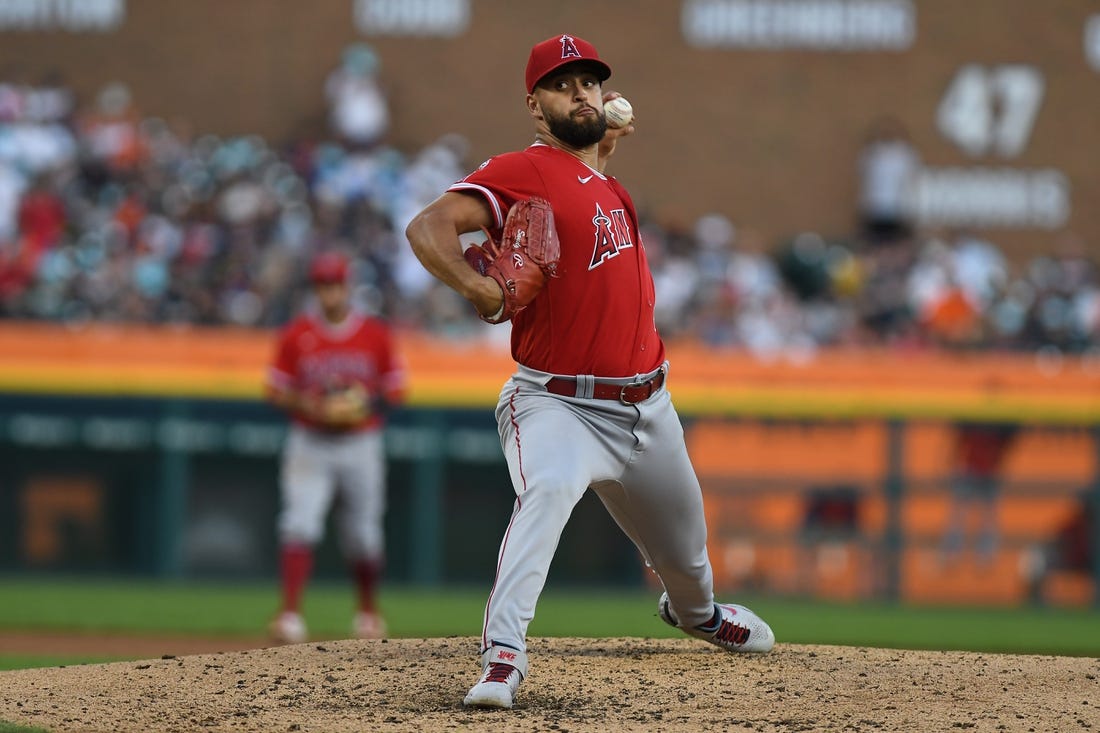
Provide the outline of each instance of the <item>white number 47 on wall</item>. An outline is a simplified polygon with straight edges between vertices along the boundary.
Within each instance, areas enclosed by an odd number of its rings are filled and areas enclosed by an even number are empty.
[[[941,133],[971,156],[977,157],[993,153],[1005,158],[1018,155],[1027,144],[1044,93],[1044,79],[1035,67],[1024,65],[1001,65],[988,68],[980,65],[965,65],[956,73],[940,103],[937,113],[937,125]]]

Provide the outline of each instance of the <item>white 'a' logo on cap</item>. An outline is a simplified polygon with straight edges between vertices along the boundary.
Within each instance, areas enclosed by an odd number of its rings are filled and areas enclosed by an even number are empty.
[[[576,47],[573,38],[567,35],[563,35],[561,38],[562,50],[561,58],[564,59],[573,57],[578,58],[582,58],[582,55]]]

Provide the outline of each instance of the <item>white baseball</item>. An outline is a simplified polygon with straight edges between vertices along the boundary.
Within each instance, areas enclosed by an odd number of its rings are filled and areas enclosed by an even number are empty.
[[[622,97],[617,97],[605,103],[604,110],[608,126],[614,128],[619,128],[624,127],[630,124],[634,117],[632,106],[626,98]]]

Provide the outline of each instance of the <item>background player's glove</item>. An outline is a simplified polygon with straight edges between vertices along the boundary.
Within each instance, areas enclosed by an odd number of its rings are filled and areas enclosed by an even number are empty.
[[[346,388],[327,394],[323,397],[319,406],[320,419],[327,424],[334,426],[350,426],[358,423],[367,417],[369,413],[369,404],[367,392],[361,384],[356,383]]]
[[[508,320],[532,302],[544,285],[547,278],[555,276],[560,254],[560,245],[550,204],[540,197],[517,201],[511,208],[504,224],[500,243],[493,242],[491,235],[485,243],[468,247],[463,254],[470,266],[481,274],[493,278],[503,291],[503,308],[494,316],[478,315],[488,323],[500,323]]]

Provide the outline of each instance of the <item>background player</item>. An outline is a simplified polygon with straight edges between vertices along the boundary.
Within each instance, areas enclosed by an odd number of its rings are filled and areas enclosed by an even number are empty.
[[[339,498],[339,529],[343,549],[356,585],[358,604],[351,632],[360,638],[380,638],[387,632],[374,595],[384,560],[385,464],[381,430],[387,408],[403,401],[406,374],[388,326],[381,320],[363,315],[352,306],[348,286],[349,262],[343,255],[333,252],[320,255],[312,262],[309,274],[316,297],[317,311],[302,314],[281,332],[266,386],[270,401],[288,411],[292,422],[283,451],[280,480],[282,506],[278,521],[282,606],[269,628],[274,639],[293,644],[307,639],[307,628],[300,611],[300,600],[312,570],[314,548],[322,537],[326,515],[335,498]]]
[[[517,499],[499,553],[497,576],[487,602],[482,638],[482,675],[463,701],[469,706],[510,707],[527,667],[525,637],[561,533],[577,501],[591,487],[661,579],[666,591],[658,603],[663,620],[730,651],[768,652],[775,643],[771,628],[747,608],[714,603],[701,490],[684,443],[682,426],[664,384],[668,371],[664,346],[654,324],[654,289],[632,201],[623,187],[603,171],[620,137],[633,133],[633,125],[608,131],[602,105],[617,94],[603,94],[601,85],[612,73],[591,44],[574,36],[560,34],[533,46],[526,69],[526,106],[535,128],[535,143],[525,150],[493,157],[422,211],[407,227],[408,240],[427,270],[472,302],[481,316],[491,318],[505,306],[497,281],[480,275],[466,264],[458,235],[484,227],[497,238],[510,208],[519,200],[540,196],[552,204],[562,251],[556,275],[512,321],[512,354],[519,367],[504,387],[495,415]]]

